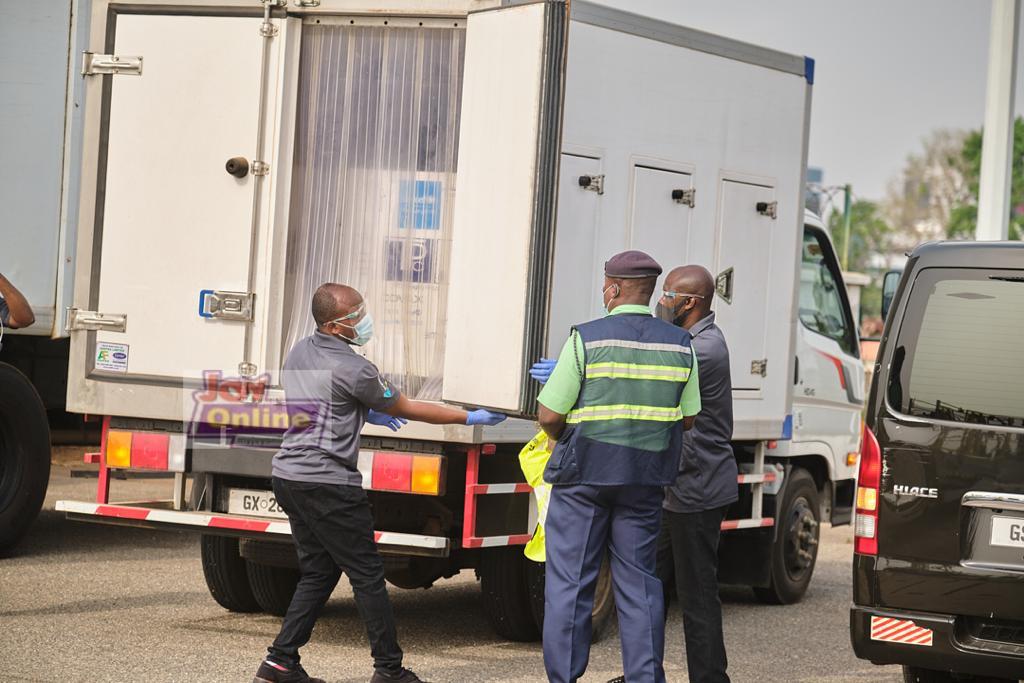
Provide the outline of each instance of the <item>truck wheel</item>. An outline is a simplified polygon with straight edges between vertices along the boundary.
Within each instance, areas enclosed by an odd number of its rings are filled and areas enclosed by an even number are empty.
[[[50,471],[50,437],[46,412],[39,395],[24,374],[6,363],[0,363],[0,460],[0,554],[4,554],[20,539],[37,516],[45,497]]]
[[[965,675],[942,671],[938,671],[908,666],[903,666],[903,678],[906,683],[1015,683],[1016,679],[1008,679]]]
[[[595,599],[592,614],[592,642],[596,643],[603,639],[608,633],[611,625],[614,621],[615,609],[609,560],[607,556],[601,566],[595,591]],[[528,574],[531,609],[538,628],[543,629],[544,611],[545,563],[528,562]]]
[[[761,601],[772,604],[789,604],[797,602],[803,597],[812,578],[816,560],[820,530],[818,491],[810,474],[802,469],[792,469],[776,513],[776,538],[771,555],[771,584],[767,587],[755,587],[754,592]]]
[[[520,546],[508,546],[497,548],[489,548],[482,551],[479,568],[483,606],[487,616],[497,634],[508,640],[524,642],[535,641],[540,637],[540,633],[532,612],[527,576],[527,565],[532,563],[524,555]]]
[[[258,612],[261,607],[254,596],[246,570],[246,561],[239,555],[239,543],[237,538],[206,535],[202,535],[200,540],[203,571],[209,592],[216,602],[223,607],[234,612]]]
[[[263,611],[278,616],[284,616],[290,604],[300,577],[300,572],[295,569],[260,564],[250,561],[246,561],[246,570],[255,600]]]

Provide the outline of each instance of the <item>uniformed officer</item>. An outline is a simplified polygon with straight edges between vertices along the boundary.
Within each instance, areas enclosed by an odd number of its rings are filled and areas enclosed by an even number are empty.
[[[682,434],[700,410],[697,366],[686,331],[653,317],[649,305],[661,268],[649,255],[629,250],[606,261],[602,297],[608,316],[574,327],[539,397],[539,423],[556,443],[544,476],[553,486],[546,522],[547,552],[543,645],[545,665],[550,682],[566,683],[580,679],[587,667],[591,636],[591,619],[597,575],[605,555],[609,555],[620,633],[624,671],[629,683],[659,683],[665,680],[662,662],[664,645],[663,588],[655,573],[656,547],[665,485],[672,483],[677,475]],[[543,362],[533,373],[543,381],[546,374]]]
[[[348,286],[327,283],[317,289],[311,305],[317,328],[314,334],[299,341],[288,355],[281,374],[290,413],[301,411],[310,423],[296,421],[284,436],[282,447],[273,458],[273,489],[277,501],[287,514],[300,563],[301,577],[277,637],[257,672],[254,683],[324,683],[321,679],[310,678],[299,663],[299,648],[308,642],[317,617],[344,571],[352,586],[356,605],[366,627],[375,666],[371,683],[417,683],[421,680],[403,665],[403,653],[398,643],[395,622],[385,585],[383,564],[375,543],[372,513],[357,465],[360,431],[366,421],[396,430],[408,419],[437,424],[498,424],[506,416],[482,410],[468,411],[409,399],[383,377],[372,363],[353,350],[373,338],[373,321],[360,293]]]
[[[700,390],[702,413],[694,428],[684,435],[681,472],[676,482],[666,490],[662,531],[658,549],[658,574],[665,585],[666,600],[674,581],[682,606],[688,673],[691,683],[729,683],[717,573],[720,530],[728,507],[738,499],[737,466],[731,443],[733,427],[732,397],[729,352],[723,333],[715,323],[715,315],[711,308],[714,291],[714,278],[704,267],[692,265],[674,269],[667,276],[657,312],[662,319],[689,331],[692,347],[701,363]]]

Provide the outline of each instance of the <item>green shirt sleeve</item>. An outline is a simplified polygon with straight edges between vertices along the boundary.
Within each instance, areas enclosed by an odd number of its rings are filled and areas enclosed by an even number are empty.
[[[695,352],[693,355],[693,362],[690,374],[681,396],[680,408],[684,417],[695,416],[700,412],[702,407],[701,403],[699,381],[698,364]]]
[[[572,333],[562,349],[555,367],[551,375],[538,397],[538,402],[554,412],[565,416],[577,402],[582,383],[582,379],[577,362],[577,354],[581,365],[584,361],[584,350],[582,341],[577,333]]]

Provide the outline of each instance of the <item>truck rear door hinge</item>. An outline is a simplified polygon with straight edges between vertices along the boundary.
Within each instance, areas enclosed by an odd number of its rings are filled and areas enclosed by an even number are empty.
[[[108,54],[98,54],[86,51],[83,52],[82,71],[82,76],[105,75],[142,75],[143,60],[142,56],[124,56]]]
[[[695,200],[696,188],[691,188],[689,189],[673,189],[671,195],[672,199],[677,203],[685,205],[691,208],[695,208]]]
[[[127,314],[114,314],[83,310],[71,306],[68,310],[66,329],[69,332],[85,330],[93,331],[126,332]]]
[[[766,377],[767,367],[767,359],[755,360],[751,362],[751,375],[759,375],[762,377]]]
[[[253,176],[267,176],[270,172],[270,164],[263,161],[255,160],[251,162],[250,169]]]
[[[777,219],[777,215],[778,201],[773,201],[771,202],[757,202],[756,207],[757,213],[771,218],[772,219]]]

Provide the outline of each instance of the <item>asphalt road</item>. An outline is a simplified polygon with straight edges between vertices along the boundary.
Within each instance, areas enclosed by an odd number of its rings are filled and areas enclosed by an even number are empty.
[[[0,650],[5,654],[2,681],[199,681],[248,683],[280,624],[277,617],[226,613],[209,597],[202,575],[197,538],[193,535],[69,522],[53,510],[55,499],[94,499],[96,479],[69,477],[68,463],[79,462],[78,451],[63,449],[55,458],[46,506],[28,536],[11,557],[0,559]],[[816,574],[806,598],[796,606],[763,606],[745,589],[724,589],[723,598],[730,671],[733,681],[900,681],[898,668],[874,666],[853,657],[848,635],[852,533],[849,527],[824,529]],[[457,683],[479,681],[544,681],[539,644],[504,643],[492,633],[480,606],[478,585],[471,570],[424,591],[391,590],[407,664],[429,681]],[[305,668],[333,683],[367,681],[371,672],[368,648],[347,583],[342,580],[302,655]],[[593,647],[586,682],[603,682],[621,673],[617,632]],[[668,681],[686,681],[681,616],[675,612],[669,620],[666,668]],[[168,480],[113,481],[112,500],[133,500],[169,496]]]

